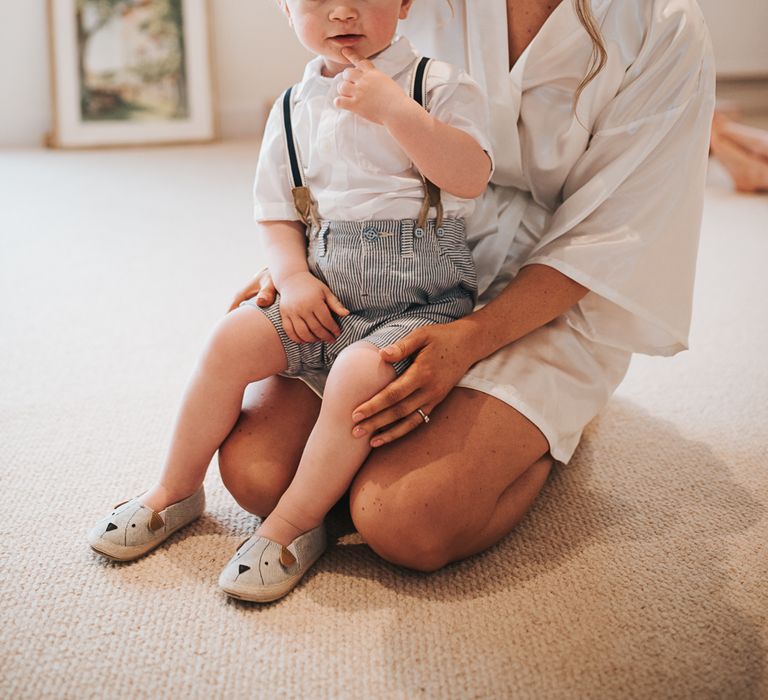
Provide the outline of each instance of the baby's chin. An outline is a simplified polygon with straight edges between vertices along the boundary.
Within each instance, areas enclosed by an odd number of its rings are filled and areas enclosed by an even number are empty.
[[[340,51],[333,51],[335,52],[324,53],[322,56],[324,60],[325,67],[323,71],[325,75],[334,75],[353,65],[350,60],[345,57]],[[368,52],[360,52],[356,50],[356,53],[363,58],[368,58]]]
[[[323,55],[324,63],[322,74],[326,77],[332,77],[336,75],[352,65],[347,59],[340,55]]]

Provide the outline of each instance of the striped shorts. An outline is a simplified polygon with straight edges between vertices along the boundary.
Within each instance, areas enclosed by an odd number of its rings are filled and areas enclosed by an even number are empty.
[[[287,356],[288,366],[282,376],[299,376],[305,371],[329,369],[342,350],[357,341],[364,340],[380,348],[390,345],[420,326],[450,322],[473,311],[477,295],[477,280],[471,253],[467,245],[463,219],[445,219],[439,229],[433,220],[428,220],[426,229],[417,228],[415,220],[322,221],[320,226],[308,235],[308,267],[313,274],[328,286],[350,312],[346,317],[333,316],[342,330],[335,342],[317,341],[299,344],[289,339],[282,325],[279,294],[271,307],[258,307],[254,298],[242,302],[260,309],[276,327]],[[399,376],[406,369],[412,359],[407,358],[392,365]]]

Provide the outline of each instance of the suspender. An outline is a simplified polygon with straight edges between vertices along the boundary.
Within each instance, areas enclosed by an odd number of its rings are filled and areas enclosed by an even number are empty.
[[[291,175],[293,187],[299,187],[304,185],[303,174],[299,162],[293,134],[291,114],[292,107],[291,100],[292,87],[290,87],[284,92],[283,99],[283,117],[286,141],[290,163]]]
[[[291,115],[292,107],[291,98],[292,86],[285,91],[283,98],[283,109],[284,135],[289,157],[292,186],[292,192],[295,208],[301,220],[309,226],[319,227],[319,217],[310,192],[304,181],[303,172],[299,159],[293,132]]]
[[[419,61],[413,75],[410,95],[420,106],[425,107],[424,100],[424,84],[427,67],[431,59],[423,56]]]
[[[443,206],[441,200],[441,195],[439,187],[419,173],[424,184],[425,194],[417,222],[417,229],[425,230],[430,207],[436,207],[436,229],[441,229],[443,218]],[[418,104],[426,109],[425,100],[425,87],[426,77],[431,59],[423,56],[419,61],[414,72],[411,87],[411,96]]]
[[[319,219],[315,203],[305,182],[292,125],[292,105],[291,96],[293,87],[289,87],[283,94],[282,103],[285,141],[289,159],[292,193],[297,213],[305,224],[319,228]],[[443,211],[439,188],[419,173],[424,183],[425,194],[417,224],[417,228],[425,229],[429,209],[434,206],[437,210],[436,228],[442,227]],[[421,57],[413,73],[410,88],[410,96],[421,106],[426,108],[424,102],[426,77],[431,59],[427,57]]]

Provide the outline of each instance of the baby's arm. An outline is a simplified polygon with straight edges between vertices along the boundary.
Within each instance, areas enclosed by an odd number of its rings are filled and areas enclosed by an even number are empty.
[[[336,106],[350,110],[371,121],[383,125],[397,141],[423,175],[445,191],[455,196],[468,199],[478,197],[486,188],[491,170],[491,159],[476,140],[466,132],[442,122],[431,115],[412,99],[390,78],[376,69],[371,61],[360,57],[352,51],[345,49],[344,54],[356,67],[344,71],[345,82],[340,83]]]
[[[309,272],[307,261],[305,226],[299,221],[262,221],[258,223],[258,236],[264,243],[268,266],[276,288],[280,293],[286,280],[296,273]]]
[[[338,325],[331,315],[331,311],[342,316],[349,313],[329,288],[309,271],[306,256],[306,236],[301,221],[263,221],[258,224],[260,237],[264,242],[268,264],[275,286],[281,297],[280,308],[282,322],[287,335],[292,340],[299,343],[321,340],[332,343],[340,332]]]

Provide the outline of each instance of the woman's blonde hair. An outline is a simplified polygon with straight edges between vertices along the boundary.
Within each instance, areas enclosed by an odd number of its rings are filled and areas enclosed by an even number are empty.
[[[577,88],[573,102],[575,110],[578,100],[585,87],[600,73],[607,61],[607,52],[599,26],[591,8],[591,0],[573,0],[574,8],[579,19],[590,38],[592,42],[592,51],[587,74]]]

